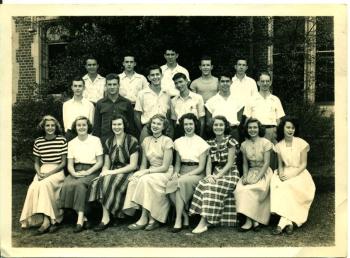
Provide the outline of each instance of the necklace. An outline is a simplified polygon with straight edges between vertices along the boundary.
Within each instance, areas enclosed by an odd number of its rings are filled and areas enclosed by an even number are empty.
[[[156,142],[157,144],[158,139],[163,135],[161,134],[158,136],[156,136],[152,135],[154,142]]]

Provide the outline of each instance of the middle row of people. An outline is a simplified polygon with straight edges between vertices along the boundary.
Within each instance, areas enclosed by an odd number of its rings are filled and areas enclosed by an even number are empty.
[[[269,201],[269,183],[272,173],[269,165],[272,143],[259,134],[261,125],[257,119],[249,119],[244,130],[247,138],[257,138],[252,147],[248,141],[242,143],[243,165],[243,172],[242,182],[236,187],[240,177],[236,164],[236,156],[239,151],[239,143],[229,135],[230,125],[224,116],[213,117],[211,128],[215,138],[206,141],[197,135],[200,128],[198,118],[189,112],[180,118],[180,127],[184,134],[174,142],[165,133],[168,127],[168,121],[165,116],[158,114],[152,117],[147,127],[148,133],[140,147],[136,138],[124,132],[128,125],[127,119],[120,115],[112,115],[111,128],[114,134],[103,142],[103,149],[98,138],[89,134],[92,127],[87,117],[77,117],[71,129],[77,133],[77,137],[68,143],[68,170],[70,174],[64,181],[58,202],[60,208],[73,208],[78,214],[77,224],[74,232],[82,231],[87,220],[84,214],[86,203],[96,201],[101,202],[103,213],[101,221],[94,231],[106,230],[112,218],[122,217],[124,213],[132,216],[138,208],[142,210],[140,218],[129,226],[129,230],[153,230],[166,222],[171,203],[175,205],[176,217],[172,232],[177,233],[189,225],[189,214],[199,214],[201,219],[198,225],[192,232],[197,233],[206,232],[209,224],[236,225],[237,211],[247,216],[256,227],[260,224],[267,224],[270,216]],[[141,166],[137,172],[140,149],[142,153]],[[177,150],[173,168],[173,149]],[[247,173],[248,167],[257,172]]]

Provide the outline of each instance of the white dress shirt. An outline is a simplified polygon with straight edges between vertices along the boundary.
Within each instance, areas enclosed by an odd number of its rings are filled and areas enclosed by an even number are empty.
[[[247,104],[250,98],[251,97],[258,93],[257,85],[254,79],[251,78],[245,75],[241,81],[236,75],[232,78],[231,90],[231,94],[232,94],[237,98],[245,105]]]
[[[166,63],[165,65],[162,65],[161,68],[163,76],[161,83],[163,89],[167,91],[169,95],[174,96],[179,95],[179,91],[175,88],[175,85],[173,80],[173,76],[177,73],[181,73],[185,74],[189,82],[190,80],[189,73],[187,69],[177,64],[175,68],[169,68]]]
[[[149,84],[146,78],[142,75],[135,72],[131,78],[129,78],[124,72],[120,74],[119,73],[120,83],[119,94],[124,97],[128,99],[134,104],[136,101],[137,96],[138,92],[147,87]]]
[[[105,78],[98,74],[93,83],[87,73],[83,78],[83,79],[85,83],[85,89],[83,93],[84,98],[94,103],[96,103],[98,100],[103,98],[104,96],[104,94],[106,82]]]
[[[77,117],[80,116],[86,116],[93,125],[94,117],[94,106],[91,102],[84,98],[83,98],[79,101],[75,100],[74,97],[73,98],[63,103],[63,120],[64,128],[66,132],[70,129],[71,129],[72,124]]]

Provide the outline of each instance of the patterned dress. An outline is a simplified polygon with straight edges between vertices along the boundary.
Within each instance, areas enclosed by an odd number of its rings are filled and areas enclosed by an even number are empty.
[[[243,214],[252,219],[262,224],[267,225],[270,218],[270,182],[272,174],[272,170],[271,170],[270,166],[260,180],[256,183],[243,185],[241,179],[238,181],[235,193],[237,212]],[[269,140],[260,137],[254,142],[248,139],[243,142],[241,146],[241,150],[243,154],[247,159],[249,164],[248,177],[256,177],[264,163],[264,153],[270,151],[271,151],[273,145]]]
[[[271,212],[275,213],[288,219],[300,226],[307,220],[309,210],[315,195],[315,185],[311,176],[307,169],[304,170],[296,176],[290,178],[282,182],[279,178],[277,169],[271,179]],[[295,168],[299,167],[301,159],[301,152],[305,150],[309,151],[310,148],[308,143],[302,139],[297,137],[293,137],[292,145],[290,147],[286,145],[284,140],[280,141],[275,147],[276,152],[281,156],[283,163],[283,169],[285,174],[292,173]]]
[[[44,179],[39,181],[37,173],[34,177],[33,181],[29,186],[23,208],[20,219],[20,223],[24,226],[28,223],[28,226],[36,225],[41,222],[43,218],[43,214],[49,217],[52,225],[59,221],[60,223],[63,218],[63,212],[57,206],[57,200],[65,177],[64,175],[64,171],[62,170]],[[49,140],[45,139],[45,137],[40,137],[35,140],[33,149],[33,153],[35,156],[40,158],[41,167],[40,168],[41,173],[50,172],[61,163],[62,155],[67,154],[67,143],[65,138],[61,136],[56,136],[56,138]]]
[[[88,201],[91,202],[98,200],[108,211],[114,215],[117,215],[122,208],[124,202],[127,186],[129,182],[128,179],[132,173],[125,173],[121,174],[117,174],[101,176],[94,179],[89,187],[88,194]],[[107,139],[104,146],[104,154],[109,156],[111,163],[110,170],[121,168],[129,164],[131,155],[139,151],[139,146],[138,142],[136,138],[128,134],[126,134],[123,142],[121,146],[113,145],[114,136]]]
[[[224,226],[235,226],[237,221],[235,202],[233,192],[239,179],[239,174],[235,162],[234,162],[232,166],[223,177],[217,180],[214,184],[201,180],[195,190],[192,201],[191,206],[189,211],[190,215],[198,214],[206,218],[209,223],[215,225],[219,224]],[[217,144],[216,139],[208,140],[208,144],[210,145],[209,154],[209,158],[211,159],[213,170],[213,174],[217,173],[216,168],[220,169],[224,167],[228,160],[228,152],[229,148],[236,147],[236,155],[239,150],[238,142],[230,136],[225,136],[222,143]]]

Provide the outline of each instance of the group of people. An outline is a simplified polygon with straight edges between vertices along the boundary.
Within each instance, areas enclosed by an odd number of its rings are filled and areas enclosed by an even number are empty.
[[[169,219],[169,210],[173,205],[175,214],[174,225],[169,231],[176,233],[189,227],[189,216],[200,215],[200,221],[191,233],[198,234],[208,231],[208,227],[217,225],[236,226],[238,213],[247,218],[237,230],[244,232],[251,230],[258,231],[269,222],[271,213],[281,217],[272,234],[293,233],[293,225],[301,226],[307,219],[309,210],[315,194],[315,186],[310,173],[306,170],[309,144],[299,137],[297,119],[285,115],[280,99],[270,93],[271,77],[268,72],[260,73],[258,79],[259,92],[255,81],[245,74],[248,68],[247,59],[239,58],[234,66],[236,73],[234,77],[224,71],[216,78],[211,73],[213,67],[210,57],[203,57],[200,62],[201,77],[190,83],[189,72],[177,63],[178,53],[173,49],[167,49],[164,54],[167,63],[162,66],[153,65],[148,68],[147,79],[134,71],[136,64],[134,55],[126,55],[123,62],[124,70],[121,74],[109,74],[104,78],[97,73],[98,65],[96,59],[90,57],[86,62],[87,76],[72,79],[73,98],[63,104],[64,135],[57,119],[49,115],[45,116],[39,124],[42,136],[35,140],[33,151],[35,159],[34,166],[36,174],[28,190],[20,220],[22,228],[38,225],[37,235],[58,231],[65,209],[74,209],[77,214],[77,221],[73,232],[77,233],[92,226],[85,213],[91,202],[100,202],[103,211],[101,221],[93,230],[101,231],[125,216],[135,216],[135,211],[140,209],[140,217],[132,224],[127,227],[131,230],[154,230]],[[68,171],[68,177],[64,173],[65,167]]]

